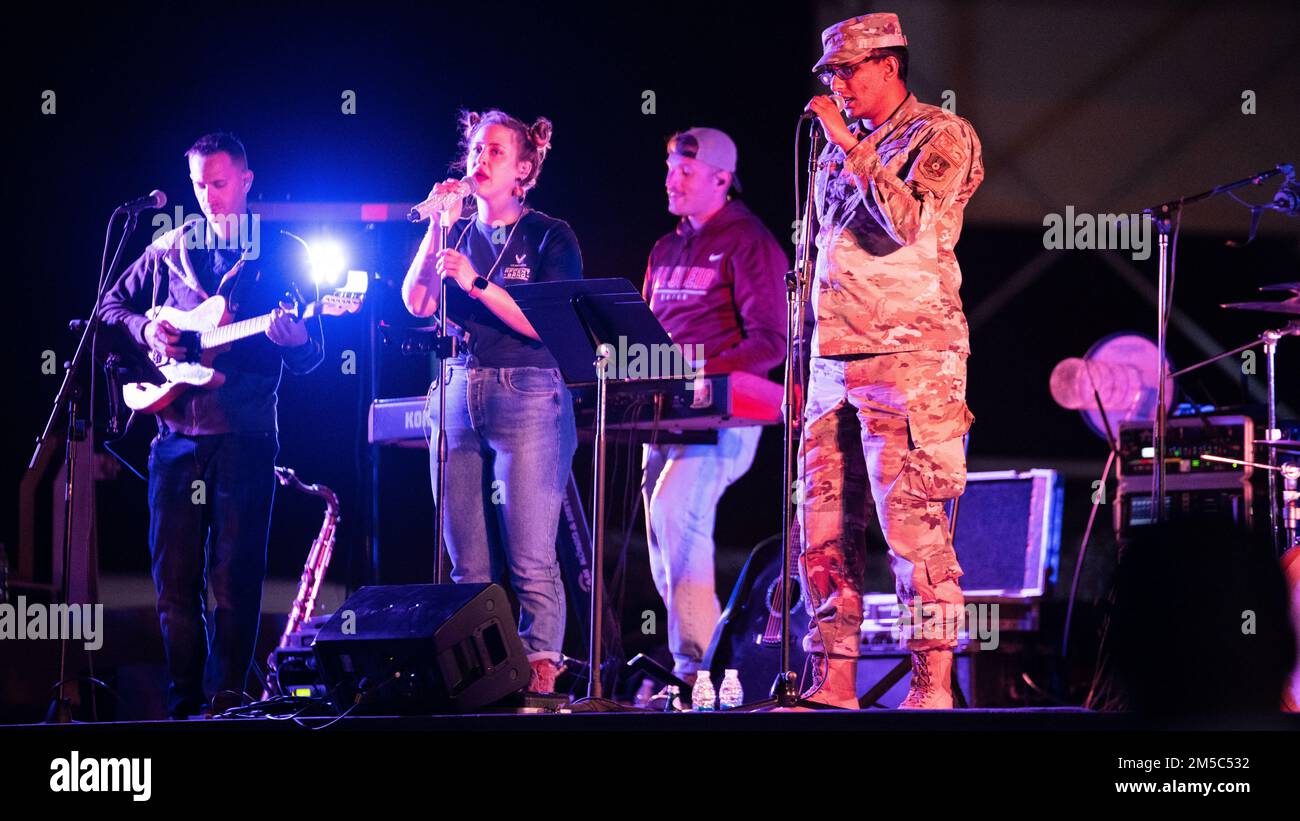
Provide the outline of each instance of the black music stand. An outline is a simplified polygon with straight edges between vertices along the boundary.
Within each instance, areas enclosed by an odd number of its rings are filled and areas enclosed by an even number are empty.
[[[601,648],[604,578],[604,509],[607,381],[628,381],[609,374],[608,362],[615,352],[637,346],[672,345],[670,338],[637,289],[625,278],[554,281],[510,287],[510,294],[556,360],[567,385],[596,384],[596,430],[592,500],[593,578],[590,614],[588,695],[579,701],[598,711],[621,707],[602,697]],[[687,378],[682,372],[667,377]]]
[[[624,277],[536,283],[509,287],[509,292],[558,363],[565,382],[571,386],[596,384],[600,380],[596,361],[601,344],[609,344],[616,351],[623,345],[671,345],[672,340],[634,285]],[[688,378],[688,373],[660,375],[664,378]]]

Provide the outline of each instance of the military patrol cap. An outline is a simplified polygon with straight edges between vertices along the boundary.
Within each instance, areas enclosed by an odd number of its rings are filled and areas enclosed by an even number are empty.
[[[849,64],[867,57],[872,50],[893,47],[907,47],[908,41],[902,31],[898,16],[893,13],[873,13],[844,20],[825,29],[821,36],[823,55],[813,68],[814,73],[828,64]]]

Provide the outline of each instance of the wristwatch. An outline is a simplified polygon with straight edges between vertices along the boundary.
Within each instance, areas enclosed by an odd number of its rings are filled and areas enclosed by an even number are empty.
[[[472,296],[476,290],[485,290],[489,284],[490,281],[481,276],[476,276],[473,281],[469,292]]]

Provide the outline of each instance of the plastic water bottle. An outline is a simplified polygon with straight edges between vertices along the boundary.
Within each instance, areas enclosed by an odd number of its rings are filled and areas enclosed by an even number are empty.
[[[744,692],[736,669],[726,669],[724,679],[719,688],[719,707],[724,710],[741,706],[744,701]]]
[[[692,709],[696,711],[714,711],[716,694],[710,677],[710,673],[706,670],[700,670],[697,675],[697,679],[692,689],[691,695]]]

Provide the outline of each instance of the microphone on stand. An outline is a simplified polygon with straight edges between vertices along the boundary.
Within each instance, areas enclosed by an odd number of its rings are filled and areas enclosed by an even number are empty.
[[[1300,185],[1297,181],[1294,165],[1288,164],[1278,165],[1279,170],[1285,174],[1286,179],[1276,193],[1267,208],[1281,212],[1289,216],[1295,216],[1300,215]]]
[[[118,212],[137,213],[145,210],[165,208],[168,200],[165,193],[160,190],[155,189],[148,195],[131,200],[119,207]]]
[[[845,107],[844,101],[842,96],[838,94],[832,94],[828,95],[835,104],[839,111],[843,114]],[[805,107],[803,114],[798,118],[802,121],[814,118],[818,116],[812,111],[810,107]]]
[[[445,193],[431,196],[413,207],[406,215],[409,222],[418,222],[431,218],[432,214],[447,210],[457,202],[477,191],[478,183],[472,176],[466,176],[457,182],[452,190]]]
[[[1240,248],[1254,241],[1263,210],[1273,210],[1291,217],[1300,216],[1300,186],[1297,182],[1294,164],[1279,164],[1275,171],[1286,176],[1270,203],[1250,206],[1251,214],[1251,223],[1247,239],[1243,242],[1231,239],[1225,241],[1225,245],[1234,248]],[[1257,185],[1263,177],[1271,176],[1273,172],[1265,172],[1252,182]]]

